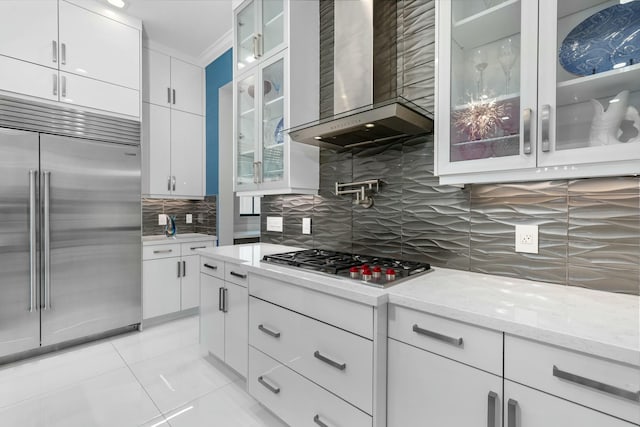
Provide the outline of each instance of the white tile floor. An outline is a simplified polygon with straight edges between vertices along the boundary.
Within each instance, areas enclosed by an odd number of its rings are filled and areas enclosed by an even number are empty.
[[[0,367],[0,427],[91,427],[98,426],[121,427],[136,426],[159,427],[281,427],[286,426],[262,407],[246,393],[244,380],[211,357],[203,359],[198,346],[198,317],[192,317],[145,329],[141,334],[137,332]]]

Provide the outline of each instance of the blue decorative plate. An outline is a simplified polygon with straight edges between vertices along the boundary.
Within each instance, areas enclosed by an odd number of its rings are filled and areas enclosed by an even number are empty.
[[[624,66],[640,63],[640,1],[634,1],[629,3],[614,5],[590,16],[573,29],[564,40],[560,48],[559,57],[560,62],[564,69],[571,73],[582,76],[600,73]]]
[[[284,136],[283,134],[284,122],[282,117],[275,128],[274,136],[276,145],[277,144],[282,144],[284,141]]]

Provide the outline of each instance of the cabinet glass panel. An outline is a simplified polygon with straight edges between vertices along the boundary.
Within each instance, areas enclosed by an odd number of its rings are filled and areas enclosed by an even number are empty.
[[[284,120],[284,106],[285,88],[283,83],[284,79],[284,59],[280,60],[264,68],[262,73],[264,95],[262,99],[262,117],[263,121],[262,126],[263,148],[262,161],[262,175],[263,181],[277,181],[282,180],[284,169],[284,147],[285,135],[284,130],[286,127]]]
[[[263,24],[262,35],[262,47],[263,55],[269,52],[276,47],[283,43],[284,29],[284,0],[263,0],[262,5],[262,20]]]
[[[521,0],[452,0],[451,105],[451,127],[450,162],[520,155],[520,64]]]
[[[558,1],[557,50],[556,124],[555,151],[624,144],[636,144],[640,151],[640,64],[640,1],[623,2],[619,1],[583,0],[579,1]],[[543,141],[542,151],[548,151],[550,147]]]
[[[257,48],[256,42],[254,39],[257,33],[256,28],[256,2],[252,2],[237,14],[237,20],[236,36],[237,44],[237,69],[241,70],[256,60]]]
[[[254,183],[254,162],[256,142],[256,119],[257,115],[255,96],[255,76],[251,75],[237,83],[237,109],[238,107],[237,116],[237,177],[238,183]]]

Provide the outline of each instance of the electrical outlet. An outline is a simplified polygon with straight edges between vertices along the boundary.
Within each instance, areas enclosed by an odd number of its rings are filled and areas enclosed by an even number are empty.
[[[311,218],[303,218],[302,221],[302,234],[305,235],[310,235],[311,233]]]
[[[515,252],[531,253],[538,254],[538,225],[515,225]]]
[[[167,221],[167,216],[164,214],[158,214],[158,225],[166,225]]]
[[[193,215],[191,214],[186,214],[186,224],[191,224],[193,221]]]

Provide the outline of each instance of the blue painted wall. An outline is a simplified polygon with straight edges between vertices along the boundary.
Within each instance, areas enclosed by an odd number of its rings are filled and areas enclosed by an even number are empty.
[[[219,88],[230,82],[233,74],[232,49],[229,49],[223,54],[205,68],[206,80],[206,190],[206,195],[217,195],[219,186],[218,179],[219,139],[218,131],[219,127],[218,119],[219,99],[218,93]]]

